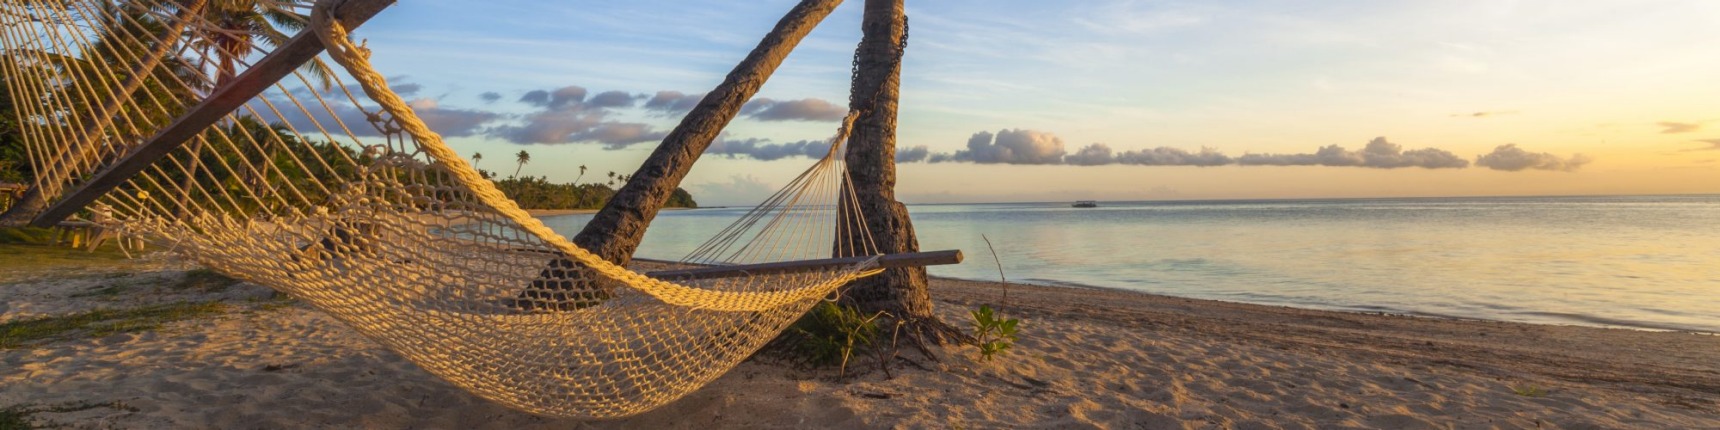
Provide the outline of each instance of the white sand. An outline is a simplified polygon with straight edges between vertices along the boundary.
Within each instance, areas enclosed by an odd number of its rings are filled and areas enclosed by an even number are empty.
[[[173,323],[157,331],[55,342],[30,349],[0,350],[0,405],[118,402],[124,406],[33,415],[38,422],[102,428],[818,428],[1462,428],[1720,428],[1720,336],[1335,313],[1162,297],[1111,291],[1010,285],[1009,314],[1025,318],[1020,346],[993,362],[977,362],[973,347],[944,347],[940,363],[914,358],[929,371],[899,362],[888,377],[869,361],[855,365],[862,374],[845,382],[832,381],[833,370],[801,371],[770,363],[748,362],[710,386],[664,408],[629,419],[592,423],[544,419],[500,407],[457,390],[305,305],[266,306],[269,290],[245,284],[217,294],[166,289],[180,274],[177,262],[155,261],[126,267],[142,274],[65,274],[0,285],[0,322],[105,307],[119,308],[188,300],[223,300],[231,305],[223,316]],[[933,285],[940,310],[951,322],[966,321],[965,310],[1000,299],[996,284],[942,280]],[[105,297],[70,297],[113,283],[134,284],[125,294]],[[1512,388],[1532,385],[1547,391],[1542,397],[1520,396]]]

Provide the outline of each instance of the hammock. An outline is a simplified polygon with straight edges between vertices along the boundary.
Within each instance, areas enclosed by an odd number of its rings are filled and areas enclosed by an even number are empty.
[[[440,139],[368,63],[368,51],[350,43],[344,27],[321,3],[297,24],[315,33],[332,57],[357,83],[365,97],[349,93],[342,74],[291,70],[287,83],[275,82],[262,97],[227,100],[235,71],[262,51],[262,42],[233,53],[228,43],[241,33],[205,19],[231,3],[211,0],[72,0],[56,2],[0,2],[0,67],[41,191],[70,200],[112,181],[88,206],[107,215],[100,222],[133,235],[155,238],[214,270],[290,294],[327,313],[441,378],[485,398],[528,412],[559,417],[603,418],[636,414],[678,399],[719,377],[762,346],[815,303],[850,281],[881,271],[880,261],[924,265],[912,258],[880,258],[869,240],[848,240],[850,230],[867,231],[852,199],[842,154],[852,113],[831,141],[832,150],[784,188],[683,261],[654,278],[617,266],[578,247],[523,211]],[[261,1],[253,13],[289,17],[307,5]],[[220,103],[232,104],[207,126],[185,126]],[[178,132],[184,144],[154,146]],[[710,265],[739,265],[740,270],[710,269]],[[803,263],[780,263],[833,256],[842,257]],[[283,51],[300,45],[275,40]],[[131,160],[159,157],[144,165]]]

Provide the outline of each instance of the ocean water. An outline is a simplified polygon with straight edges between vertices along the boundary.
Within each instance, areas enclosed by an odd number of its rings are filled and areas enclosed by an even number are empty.
[[[962,249],[968,258],[964,264],[931,268],[935,276],[988,280],[998,279],[997,267],[981,236],[989,237],[1009,281],[1124,289],[1174,296],[1321,309],[1397,313],[1538,323],[1720,333],[1720,195],[1694,196],[1442,198],[1145,202],[1101,202],[1101,208],[1072,209],[1067,202],[908,206],[923,250]],[[638,255],[676,260],[744,212],[744,207],[663,212],[653,224]],[[546,219],[552,227],[571,236],[590,218],[575,215]]]

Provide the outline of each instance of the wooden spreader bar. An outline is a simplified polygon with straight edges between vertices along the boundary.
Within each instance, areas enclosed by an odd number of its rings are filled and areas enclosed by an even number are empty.
[[[673,280],[726,278],[807,271],[825,268],[856,265],[874,257],[872,256],[848,257],[738,265],[718,266],[690,269],[649,272],[645,275],[655,278]],[[891,254],[880,256],[877,264],[880,268],[889,268],[958,264],[964,259],[960,250],[942,250],[937,251]]]

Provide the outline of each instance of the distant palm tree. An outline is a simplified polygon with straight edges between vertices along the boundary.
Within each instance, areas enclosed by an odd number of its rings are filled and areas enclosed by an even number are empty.
[[[520,150],[516,155],[516,161],[518,164],[516,168],[516,172],[514,173],[513,177],[518,177],[521,168],[523,168],[523,165],[529,163],[531,159],[530,154],[524,150]]]
[[[583,165],[578,166],[580,172],[579,175],[573,183],[577,185],[587,170],[587,166],[582,164]]]
[[[471,157],[474,170],[476,169],[479,162],[483,159],[483,155],[479,152],[474,152]]]
[[[612,180],[611,183],[613,183],[613,179],[615,179],[617,175],[614,171],[610,171],[609,173],[608,171],[608,177]]]

